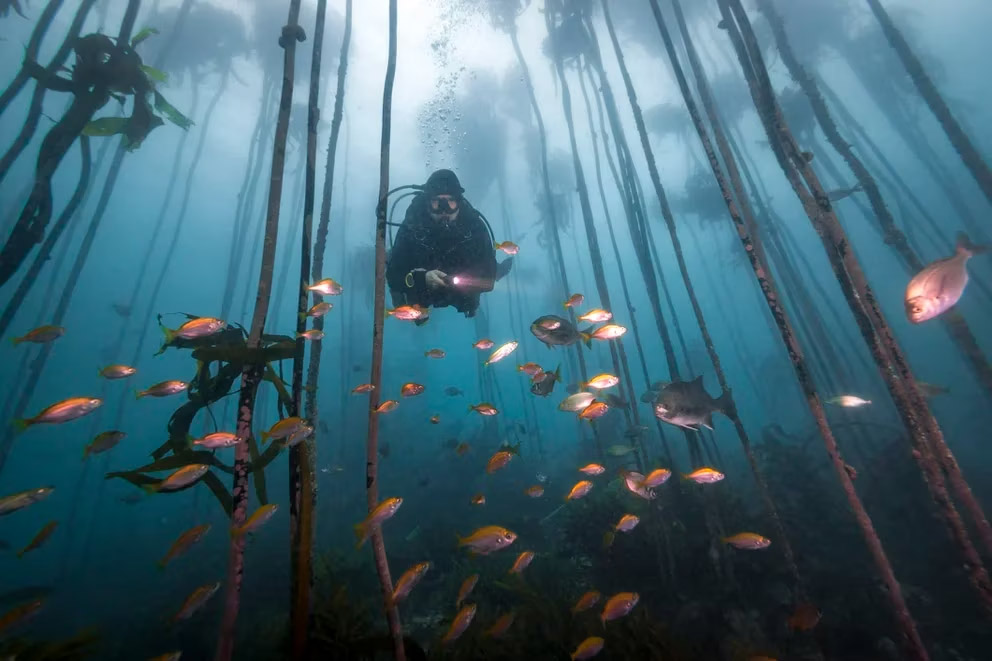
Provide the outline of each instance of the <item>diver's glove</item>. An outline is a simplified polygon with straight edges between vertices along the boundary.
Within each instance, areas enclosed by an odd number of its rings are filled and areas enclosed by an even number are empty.
[[[439,270],[434,269],[426,272],[425,277],[426,285],[429,290],[434,290],[447,286],[445,279],[447,278],[447,274]]]

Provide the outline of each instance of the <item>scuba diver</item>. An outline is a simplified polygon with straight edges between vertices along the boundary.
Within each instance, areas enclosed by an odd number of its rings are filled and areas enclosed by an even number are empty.
[[[443,169],[433,172],[423,186],[412,186],[420,191],[412,199],[388,257],[386,276],[394,307],[417,304],[423,307],[454,307],[468,317],[473,317],[479,305],[481,293],[492,291],[495,282],[509,271],[511,260],[497,264],[491,232],[484,218],[462,195],[464,191],[456,175],[450,170]],[[417,321],[418,325],[426,321],[425,317]]]

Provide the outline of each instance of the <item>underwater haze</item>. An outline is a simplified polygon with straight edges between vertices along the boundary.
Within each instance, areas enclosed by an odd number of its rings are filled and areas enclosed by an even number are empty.
[[[273,659],[980,661],[992,657],[992,451],[992,169],[991,3],[977,0],[61,0],[0,0],[0,660]]]

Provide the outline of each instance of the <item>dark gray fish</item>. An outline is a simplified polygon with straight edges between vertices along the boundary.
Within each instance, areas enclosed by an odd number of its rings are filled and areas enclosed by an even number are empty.
[[[612,394],[606,394],[604,398],[611,408],[629,408],[629,403],[625,400],[617,395],[610,393]]]
[[[131,307],[123,304],[118,303],[114,303],[110,305],[116,313],[122,318],[129,318],[131,314]]]
[[[138,504],[136,503],[140,502],[145,498],[141,492],[130,492],[123,495],[118,498],[119,501],[129,505]]]
[[[849,188],[831,190],[827,193],[828,199],[832,202],[838,202],[854,194],[863,190],[862,185],[859,183],[854,186]]]
[[[654,404],[654,411],[657,418],[674,425],[694,430],[703,425],[712,430],[712,414],[718,411],[725,414],[731,410],[732,403],[729,397],[729,392],[722,395],[717,399],[713,399],[706,391],[703,385],[702,375],[689,382],[682,381],[670,383],[661,389]]]
[[[509,258],[497,264],[496,276],[496,280],[499,281],[504,277],[509,274],[512,269],[513,263],[513,257],[509,257]]]
[[[454,386],[450,386],[444,389],[444,393],[448,396],[453,397],[457,396],[461,396],[465,393],[459,388]]]
[[[552,393],[555,385],[560,379],[560,363],[553,373],[544,372],[547,376],[541,380],[534,382],[531,386],[530,391],[537,396],[545,397]]]
[[[591,340],[591,327],[583,331],[578,331],[574,325],[568,320],[555,315],[545,315],[535,320],[531,325],[530,330],[538,339],[549,347],[554,346],[569,346],[581,340],[590,346]]]

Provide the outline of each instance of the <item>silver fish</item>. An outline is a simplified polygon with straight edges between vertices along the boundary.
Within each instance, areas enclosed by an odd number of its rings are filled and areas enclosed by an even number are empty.
[[[904,296],[906,315],[910,322],[918,324],[938,316],[957,303],[963,293],[968,281],[966,263],[972,256],[988,252],[988,247],[973,244],[964,233],[959,233],[955,255],[931,263],[910,280]]]
[[[581,411],[591,404],[595,398],[594,394],[586,392],[580,392],[569,396],[560,403],[558,408],[563,411],[572,412],[576,412]]]
[[[849,188],[831,190],[827,193],[828,199],[832,202],[837,202],[846,198],[855,193],[863,191],[862,185],[859,183]]]
[[[654,411],[657,418],[674,425],[694,430],[701,426],[712,429],[712,414],[718,411],[726,414],[732,406],[728,391],[715,400],[708,394],[703,386],[702,375],[693,380],[686,382],[681,381],[671,383],[662,388],[654,404]]]

